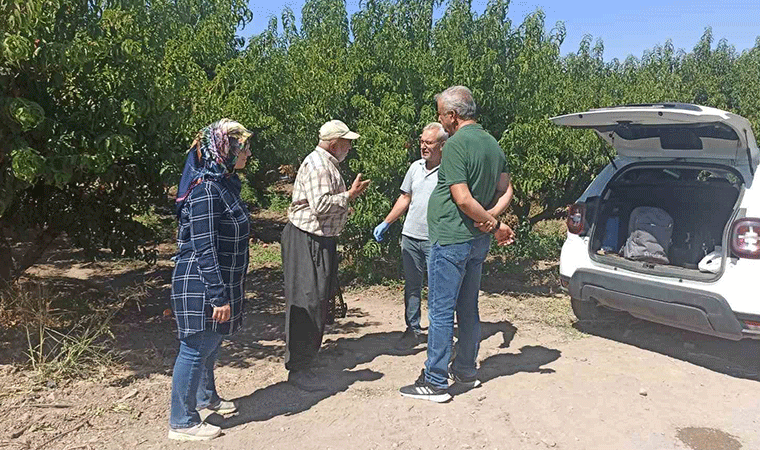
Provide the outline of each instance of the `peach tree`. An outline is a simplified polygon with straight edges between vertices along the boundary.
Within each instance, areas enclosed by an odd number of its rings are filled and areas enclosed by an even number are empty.
[[[77,246],[91,252],[103,247],[111,249],[116,256],[150,256],[145,247],[151,240],[151,231],[134,218],[156,205],[167,205],[165,188],[176,169],[197,125],[190,118],[199,98],[215,77],[217,65],[236,56],[243,43],[235,31],[251,17],[246,3],[238,0],[190,0],[141,2],[133,0],[79,2],[71,0],[1,0],[0,5],[0,193],[0,280],[9,281],[33,264],[55,238],[65,232]],[[8,238],[30,243],[13,252]]]

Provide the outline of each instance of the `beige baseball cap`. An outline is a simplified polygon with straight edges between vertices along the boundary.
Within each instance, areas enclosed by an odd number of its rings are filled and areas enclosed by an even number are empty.
[[[322,125],[319,131],[319,140],[328,141],[341,138],[352,140],[359,138],[359,134],[351,131],[345,123],[339,120],[332,120]]]

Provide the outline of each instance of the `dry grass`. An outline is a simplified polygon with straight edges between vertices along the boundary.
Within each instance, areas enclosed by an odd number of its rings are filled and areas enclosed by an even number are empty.
[[[122,289],[106,302],[93,302],[90,310],[86,312],[68,310],[61,306],[73,303],[61,298],[62,294],[53,292],[51,285],[36,282],[17,285],[0,293],[0,303],[4,325],[23,329],[26,339],[26,363],[36,375],[39,381],[84,378],[103,373],[113,367],[116,361],[113,343],[114,336],[111,330],[112,319],[127,304],[134,303],[139,307],[141,301],[148,293],[144,285]]]

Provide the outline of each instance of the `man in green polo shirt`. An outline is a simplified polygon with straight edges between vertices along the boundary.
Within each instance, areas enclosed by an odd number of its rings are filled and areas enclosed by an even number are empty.
[[[495,139],[475,121],[476,105],[470,90],[463,86],[453,86],[436,96],[439,120],[450,137],[444,147],[437,184],[428,202],[428,222],[431,247],[428,265],[428,297],[429,321],[427,358],[425,366],[415,384],[400,388],[401,395],[439,402],[448,401],[451,397],[448,391],[448,379],[472,387],[479,385],[476,362],[480,339],[480,323],[478,309],[478,297],[483,262],[490,248],[492,233],[501,245],[511,244],[514,232],[496,218],[506,210],[511,200],[513,192],[505,156]],[[450,366],[455,312],[459,329],[456,356]]]

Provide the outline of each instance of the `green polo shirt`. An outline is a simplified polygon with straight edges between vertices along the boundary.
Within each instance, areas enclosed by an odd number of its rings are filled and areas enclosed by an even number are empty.
[[[474,226],[474,221],[458,208],[451,195],[450,186],[461,183],[466,183],[473,197],[482,205],[487,208],[493,201],[499,179],[502,173],[509,173],[505,155],[495,139],[478,124],[471,124],[460,128],[445,144],[442,151],[442,159],[439,169],[438,182],[430,197],[427,210],[430,242],[445,245],[467,242],[484,234]]]

